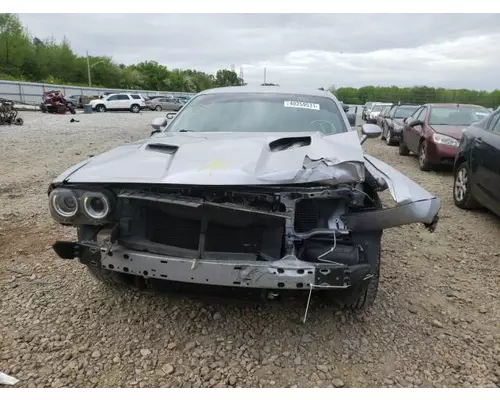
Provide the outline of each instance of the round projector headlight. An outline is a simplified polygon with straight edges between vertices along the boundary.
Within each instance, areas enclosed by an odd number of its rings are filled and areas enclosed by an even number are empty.
[[[51,194],[51,198],[50,200],[52,209],[61,217],[66,218],[72,218],[77,214],[78,210],[78,201],[75,195],[71,190],[63,189],[55,189]]]
[[[90,217],[94,219],[103,219],[109,214],[110,210],[110,206],[109,202],[107,198],[104,194],[100,193],[86,193],[83,197],[83,207],[86,214]]]

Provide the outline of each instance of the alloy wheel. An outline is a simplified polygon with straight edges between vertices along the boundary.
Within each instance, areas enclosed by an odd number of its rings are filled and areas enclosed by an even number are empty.
[[[467,194],[467,186],[468,178],[467,169],[463,167],[457,172],[457,173],[454,186],[454,190],[455,198],[458,202],[462,202]]]
[[[419,161],[420,167],[422,167],[426,164],[427,160],[427,154],[426,143],[424,140],[421,144],[419,154]]]

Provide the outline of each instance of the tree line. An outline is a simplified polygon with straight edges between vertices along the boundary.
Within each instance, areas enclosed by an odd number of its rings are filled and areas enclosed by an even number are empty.
[[[0,17],[0,79],[38,82],[84,86],[88,86],[87,58],[74,53],[66,37],[59,43],[52,38],[41,39],[31,36],[23,26],[16,14],[2,13]],[[191,69],[171,69],[155,61],[146,61],[131,65],[118,64],[109,57],[89,57],[91,66],[92,86],[112,88],[163,91],[174,91],[197,92],[214,87],[246,85],[235,72],[227,69],[220,69],[214,75]],[[500,103],[500,90],[495,90],[491,92],[462,89],[457,90],[424,86],[410,87],[396,87],[366,86],[359,88],[346,87],[336,88],[332,86],[327,88],[346,104],[363,104],[368,101],[413,103],[418,104],[433,102],[470,103],[496,108]],[[274,83],[265,83],[260,86],[280,86]]]
[[[481,105],[487,107],[495,108],[500,105],[500,90],[495,90],[491,92],[465,89],[455,89],[437,88],[424,86],[406,87],[403,88],[394,86],[387,87],[379,86],[365,86],[360,88],[356,88],[348,87],[335,89],[334,87],[330,89],[337,97],[341,101],[347,104],[364,104],[371,101],[395,103],[399,102],[404,103],[416,104],[435,103],[465,103]]]
[[[22,25],[18,16],[14,14],[2,13],[0,17],[0,79],[39,82],[55,84],[69,84],[79,86],[88,86],[87,57],[76,55],[71,48],[69,41],[65,37],[60,44],[52,38],[42,39],[30,36]],[[215,87],[244,85],[244,81],[233,71],[226,69],[220,69],[214,75],[191,69],[170,69],[155,61],[146,61],[131,65],[117,64],[109,57],[101,56],[99,57],[89,57],[89,62],[92,66],[91,71],[92,86],[112,88],[152,90],[159,91],[175,91],[196,92]]]

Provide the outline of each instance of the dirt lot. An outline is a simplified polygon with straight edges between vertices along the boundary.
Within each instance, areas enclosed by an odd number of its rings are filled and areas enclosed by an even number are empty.
[[[178,296],[143,294],[106,287],[94,280],[77,261],[65,262],[56,257],[50,246],[56,238],[73,238],[73,229],[59,227],[48,215],[46,190],[50,181],[65,169],[90,155],[99,153],[123,142],[147,137],[151,130],[149,122],[155,113],[132,114],[128,113],[78,115],[79,123],[69,123],[71,117],[25,113],[24,127],[0,127],[0,370],[22,380],[17,385],[30,387],[91,386],[160,386],[169,387],[246,386],[307,387],[426,386],[496,386],[500,381],[500,253],[500,220],[487,212],[463,212],[453,205],[451,193],[452,176],[449,172],[425,173],[419,171],[414,157],[401,157],[377,138],[365,144],[368,152],[389,163],[443,200],[440,223],[434,235],[417,225],[390,230],[385,232],[381,285],[376,304],[370,311],[354,316],[323,307],[314,307],[305,326],[298,321],[305,307],[287,308],[283,305],[245,305],[201,301]]]

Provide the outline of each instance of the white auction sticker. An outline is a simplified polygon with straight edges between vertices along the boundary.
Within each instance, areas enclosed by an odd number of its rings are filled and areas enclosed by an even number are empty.
[[[320,110],[320,105],[316,103],[303,102],[299,101],[284,101],[284,107],[295,108],[300,108],[316,110]]]

